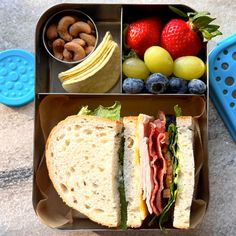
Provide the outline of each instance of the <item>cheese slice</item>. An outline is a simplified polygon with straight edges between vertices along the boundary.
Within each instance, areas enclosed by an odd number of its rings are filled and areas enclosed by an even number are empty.
[[[142,199],[142,195],[140,170],[139,155],[137,143],[136,132],[137,121],[137,117],[124,117],[123,121],[124,125],[124,136],[125,140],[124,147],[124,176],[125,188],[126,200],[128,204],[127,207],[127,226],[129,227],[136,228],[141,226],[143,221],[146,217],[148,213],[147,214],[146,204]]]
[[[139,153],[138,142],[137,142],[139,139],[137,127],[136,128],[136,140],[135,155],[134,164],[136,167],[136,171],[137,169],[139,173],[137,173],[136,178],[137,178],[136,181],[138,186],[136,187],[141,188],[141,179],[140,162],[140,157]],[[143,220],[147,217],[148,213],[147,207],[145,202],[142,197],[142,191],[140,191],[139,200],[139,208],[141,216],[142,221]]]

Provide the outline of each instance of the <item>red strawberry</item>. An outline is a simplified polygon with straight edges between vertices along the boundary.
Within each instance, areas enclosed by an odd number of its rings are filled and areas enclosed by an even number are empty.
[[[165,25],[161,35],[161,47],[165,48],[171,55],[173,59],[183,56],[187,56],[189,55],[194,56],[198,54],[202,46],[202,40],[207,41],[213,37],[222,33],[218,30],[219,26],[215,25],[209,25],[215,19],[208,17],[209,13],[205,12],[200,13],[187,13],[187,15],[184,13],[186,17],[189,17],[189,20],[186,22],[180,19],[172,19]]]
[[[144,53],[146,50],[148,48],[155,45],[158,45],[160,40],[162,26],[161,25],[161,21],[156,17],[150,17],[142,19],[141,19],[130,24],[127,29],[125,37],[125,42],[127,46],[135,51],[140,58],[143,58]]]
[[[173,59],[175,59],[182,56],[193,55],[197,55],[200,50],[202,45],[201,40],[196,32],[193,31],[186,22],[180,19],[173,19],[166,24],[162,32],[161,39],[161,47],[165,48],[171,55]]]

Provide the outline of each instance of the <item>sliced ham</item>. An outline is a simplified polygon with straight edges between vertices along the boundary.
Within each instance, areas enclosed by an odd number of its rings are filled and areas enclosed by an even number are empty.
[[[162,111],[158,111],[158,112],[157,116],[159,120],[161,120],[165,125],[166,123],[166,117],[164,112]]]
[[[161,144],[162,146],[165,142],[166,137],[165,133],[159,133],[157,139],[157,149],[159,160],[158,164],[159,164],[157,168],[158,168],[158,173],[159,187],[156,198],[156,205],[160,213],[161,212],[163,211],[162,200],[161,194],[164,188],[164,175],[165,175],[167,171],[167,167],[166,162],[163,156],[162,151]]]
[[[159,185],[157,175],[158,177],[158,170],[156,165],[156,161],[158,157],[157,154],[155,144],[156,144],[155,139],[156,141],[156,127],[154,123],[152,123],[150,124],[151,128],[151,132],[149,136],[149,147],[150,163],[151,167],[153,170],[153,174],[152,178],[154,183],[154,186],[151,192],[150,204],[154,213],[157,214],[158,214],[158,210],[156,206],[155,201],[156,195],[158,191]]]
[[[159,119],[157,120],[156,120],[152,123],[150,123],[151,128],[151,132],[149,136],[149,153],[151,162],[151,166],[153,169],[153,177],[154,187],[152,191],[151,200],[150,198],[151,203],[150,204],[154,213],[157,214],[161,213],[163,209],[162,205],[162,201],[161,194],[164,188],[164,176],[166,173],[166,163],[164,158],[162,154],[161,145],[163,145],[165,142],[166,137],[165,132],[165,123]]]
[[[161,112],[162,113],[158,113],[158,119],[154,120],[152,117],[142,114],[139,118],[138,128],[139,142],[140,166],[141,171],[142,193],[143,201],[145,199],[148,210],[150,214],[154,213],[158,215],[163,211],[163,205],[162,207],[163,198],[169,198],[169,188],[170,184],[167,186],[166,178],[170,179],[168,181],[170,182],[172,169],[169,156],[165,157],[168,155],[168,150],[166,145],[168,142],[168,134],[165,127],[166,122],[165,118],[165,114]]]

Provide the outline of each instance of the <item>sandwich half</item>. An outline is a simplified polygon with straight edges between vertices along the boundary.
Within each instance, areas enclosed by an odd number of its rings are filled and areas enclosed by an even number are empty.
[[[159,224],[160,228],[163,229],[163,225],[167,219],[173,218],[173,227],[178,228],[190,228],[190,216],[194,187],[194,175],[195,171],[194,166],[193,143],[193,121],[191,116],[167,117],[163,112],[159,112],[156,118],[145,114],[141,114],[137,117],[125,117],[123,120],[125,130],[124,133],[125,144],[124,161],[124,174],[125,191],[127,203],[127,226],[132,227],[140,227],[148,214],[151,219],[149,225],[154,226]]]
[[[79,115],[74,115],[67,118],[54,127],[49,136],[46,145],[46,160],[49,176],[56,190],[64,202],[69,206],[77,210],[92,220],[100,224],[111,227],[118,227],[121,221],[120,208],[120,200],[118,188],[118,182],[119,166],[118,162],[122,128],[123,126],[122,122],[100,117]]]

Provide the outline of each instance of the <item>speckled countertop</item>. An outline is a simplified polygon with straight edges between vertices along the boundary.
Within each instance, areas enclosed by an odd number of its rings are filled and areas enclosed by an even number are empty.
[[[64,232],[50,229],[39,222],[36,217],[32,205],[32,176],[33,142],[34,105],[32,103],[20,108],[11,108],[0,104],[0,138],[1,142],[0,149],[0,235],[109,235],[105,233],[87,232],[72,233],[74,232]],[[169,233],[169,235],[236,235],[236,216],[235,212],[236,206],[236,145],[232,140],[217,113],[212,103],[210,103],[209,116],[209,165],[210,187],[210,201],[207,213],[202,224],[198,228],[194,230]],[[54,0],[49,1],[45,0],[38,1],[28,0],[0,0],[0,50],[12,48],[21,48],[34,53],[34,33],[37,20],[44,11],[53,5],[62,2]],[[141,2],[152,3],[184,3],[198,10],[209,10],[213,16],[217,17],[217,23],[221,25],[221,29],[225,37],[233,33],[236,28],[235,14],[236,10],[236,2],[233,0],[229,1],[217,0],[202,0],[190,2],[186,0],[176,1],[161,0],[151,1],[147,1],[141,0]],[[109,1],[89,1],[92,3],[124,3],[128,1],[120,1],[111,0]],[[139,235],[143,234],[136,231],[128,234],[133,235]],[[219,41],[223,36],[217,38]],[[123,236],[127,233],[121,233]],[[88,1],[80,1],[85,3]]]

